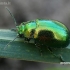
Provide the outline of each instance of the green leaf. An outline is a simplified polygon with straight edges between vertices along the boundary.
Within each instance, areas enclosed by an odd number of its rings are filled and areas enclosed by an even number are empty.
[[[7,46],[5,46],[17,36],[17,32],[15,32],[10,30],[0,29],[0,57],[7,58],[13,58],[21,60],[35,61],[40,62],[51,62],[56,63],[60,62],[60,58],[56,57],[52,54],[46,49],[43,49],[42,57],[40,51],[35,45],[32,40],[30,43],[25,42],[23,38],[18,38],[14,41],[12,42]],[[54,54],[60,56],[58,55],[62,55],[63,59],[67,62],[70,62],[70,46],[66,47],[68,48],[61,49],[57,49],[53,50],[52,48],[52,50]]]

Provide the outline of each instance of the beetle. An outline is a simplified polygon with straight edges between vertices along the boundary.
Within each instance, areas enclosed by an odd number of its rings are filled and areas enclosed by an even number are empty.
[[[29,41],[28,42],[32,39],[34,40],[34,44],[40,48],[41,50],[41,46],[44,47],[44,46],[48,48],[51,53],[53,53],[52,50],[54,48],[64,48],[68,46],[70,41],[70,35],[69,37],[70,33],[69,30],[65,25],[58,21],[52,20],[38,19],[31,21],[23,22],[18,26],[17,27],[16,21],[13,15],[13,13],[12,15],[10,11],[6,6],[7,11],[8,10],[15,22],[16,28],[16,30],[18,34],[18,36],[25,39],[25,41]],[[64,60],[60,54],[61,61],[65,61]],[[52,54],[56,56],[58,55]]]

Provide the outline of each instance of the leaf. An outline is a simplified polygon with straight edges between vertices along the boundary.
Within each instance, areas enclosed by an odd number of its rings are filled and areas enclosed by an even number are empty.
[[[60,61],[61,60],[57,57],[56,57],[52,54],[46,49],[43,50],[42,57],[40,51],[35,45],[32,40],[30,43],[25,42],[23,38],[18,38],[14,41],[12,42],[7,46],[5,46],[17,36],[17,32],[16,32],[9,30],[4,29],[0,29],[0,57],[5,58],[13,58],[21,60],[33,61],[42,62],[48,62],[59,63]],[[63,59],[67,62],[70,62],[70,44],[67,48],[61,49],[57,49],[53,50],[52,48],[52,50],[54,54],[60,56],[58,55],[62,55]]]

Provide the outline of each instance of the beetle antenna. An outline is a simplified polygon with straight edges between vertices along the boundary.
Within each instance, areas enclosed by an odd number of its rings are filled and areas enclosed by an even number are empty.
[[[5,46],[4,49],[11,43],[19,36],[17,36]]]
[[[15,18],[14,17],[14,16],[8,8],[9,7],[5,7],[8,11],[14,20],[16,27],[17,25],[17,23]]]

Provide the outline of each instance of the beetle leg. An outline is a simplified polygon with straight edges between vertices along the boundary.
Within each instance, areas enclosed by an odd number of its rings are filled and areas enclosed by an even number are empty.
[[[43,55],[42,52],[42,50],[39,45],[37,45],[35,46],[39,49],[41,57]]]
[[[57,57],[62,61],[60,62],[65,62],[65,61],[62,56],[62,55],[57,56],[57,55],[53,53],[52,49],[48,47],[48,49],[50,52],[51,53],[56,57]]]
[[[41,57],[43,55],[42,52],[43,52],[41,47],[40,44],[39,44],[35,42],[35,46],[39,49]]]

